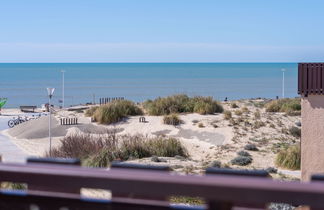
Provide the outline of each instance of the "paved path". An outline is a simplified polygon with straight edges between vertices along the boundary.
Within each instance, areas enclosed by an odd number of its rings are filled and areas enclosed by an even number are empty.
[[[25,162],[26,159],[28,155],[21,149],[11,141],[8,137],[1,134],[0,135],[0,154],[2,157],[2,161],[5,162]],[[6,129],[8,129],[8,127],[7,123],[9,119],[12,119],[12,116],[0,116],[0,131],[2,131]]]
[[[0,135],[0,153],[2,157],[2,161],[5,162],[25,162],[26,159],[28,155],[21,149],[16,145],[7,137],[1,134]]]

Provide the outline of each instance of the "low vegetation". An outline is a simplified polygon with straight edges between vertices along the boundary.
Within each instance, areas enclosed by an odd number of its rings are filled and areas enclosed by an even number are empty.
[[[235,103],[231,103],[231,108],[235,108],[233,109],[238,108],[240,107]]]
[[[249,156],[239,156],[235,157],[235,158],[231,160],[231,164],[234,165],[245,166],[251,163],[252,163],[252,158]]]
[[[230,120],[232,118],[232,114],[231,111],[226,110],[225,112],[224,110],[224,119],[226,120]]]
[[[268,112],[284,112],[289,115],[296,115],[300,114],[301,108],[301,103],[299,98],[287,98],[283,99],[275,100],[271,101],[265,105],[267,113]]]
[[[219,161],[218,160],[211,162],[209,165],[209,167],[220,168],[222,167],[222,163]]]
[[[93,117],[94,114],[99,107],[100,106],[94,106],[90,108],[85,111],[85,115],[88,117]]]
[[[174,126],[178,125],[182,123],[182,121],[179,117],[178,114],[172,113],[174,114],[165,115],[163,118],[163,123],[169,125],[174,125]]]
[[[236,114],[234,115],[240,116],[244,113],[240,110],[236,110],[234,113]]]
[[[124,118],[128,116],[131,116],[140,115],[143,113],[141,109],[134,104],[133,102],[126,100],[117,100],[102,106],[98,107],[94,107],[90,109],[86,112],[86,115],[89,116],[93,117],[96,122],[103,124],[108,124],[115,123],[120,121]]]
[[[51,153],[52,157],[73,158],[77,158],[81,159],[82,163],[87,166],[98,167],[107,167],[111,161],[117,160],[124,161],[131,159],[135,159],[155,156],[162,157],[172,157],[177,156],[188,157],[188,153],[178,139],[160,137],[150,138],[140,135],[133,136],[127,135],[116,135],[114,131],[108,131],[104,134],[96,135],[80,133],[65,137],[61,141],[61,146],[53,149]]]
[[[298,145],[293,145],[289,147],[280,151],[277,155],[276,158],[276,164],[279,168],[280,167],[293,170],[298,170],[300,169],[301,159],[301,153],[300,146]]]
[[[246,107],[243,107],[242,110],[242,112],[247,114],[251,111]]]
[[[183,203],[190,205],[204,205],[206,203],[204,199],[197,197],[193,197],[177,196],[173,196],[170,198],[170,202],[172,203],[176,203],[185,204]]]
[[[262,121],[260,120],[256,121],[255,120],[253,127],[254,129],[258,129],[267,125]]]
[[[293,136],[297,138],[300,138],[301,136],[301,129],[297,127],[294,126],[289,128],[289,133]]]
[[[253,151],[258,151],[258,149],[255,144],[249,144],[245,145],[244,149],[246,150]]]
[[[198,125],[199,128],[204,128],[205,127],[203,123],[200,122]]]
[[[2,189],[17,190],[26,190],[27,188],[27,184],[19,183],[7,182],[3,182],[0,184],[0,188]]]
[[[196,97],[190,97],[186,95],[175,95],[162,98],[161,97],[154,100],[149,100],[144,102],[144,107],[148,114],[153,115],[168,115],[172,113],[192,113],[207,114],[222,113],[223,109],[222,105],[211,97],[204,97],[200,96]]]
[[[254,118],[257,119],[261,119],[261,114],[259,110],[257,110],[254,114]]]
[[[241,156],[250,157],[251,156],[250,153],[247,152],[243,150],[238,152],[237,151],[237,155]]]

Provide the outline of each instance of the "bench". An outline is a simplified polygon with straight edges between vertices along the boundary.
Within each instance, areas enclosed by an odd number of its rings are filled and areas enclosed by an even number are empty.
[[[20,110],[23,112],[35,112],[35,109],[38,107],[36,106],[20,106]]]

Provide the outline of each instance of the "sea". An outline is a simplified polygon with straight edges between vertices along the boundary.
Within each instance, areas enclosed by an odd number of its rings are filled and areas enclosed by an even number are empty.
[[[137,102],[175,94],[186,94],[190,96],[211,96],[217,100],[230,100],[254,98],[271,98],[282,97],[283,83],[283,68],[284,70],[284,97],[297,97],[297,63],[0,63],[0,98],[8,98],[5,108],[12,108],[24,105],[34,105],[39,107],[48,102],[47,87],[55,88],[52,102],[57,106],[62,106],[63,84],[63,73],[64,75],[64,102],[66,107],[76,105],[99,102],[99,98],[120,97]]]

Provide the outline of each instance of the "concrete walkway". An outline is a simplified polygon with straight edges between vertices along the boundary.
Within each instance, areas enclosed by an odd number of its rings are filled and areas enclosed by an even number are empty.
[[[0,154],[2,157],[2,161],[5,162],[16,162],[23,163],[25,162],[28,155],[21,149],[16,145],[7,137],[1,134],[0,135]]]
[[[14,162],[23,163],[25,162],[27,157],[28,157],[27,153],[25,152],[16,145],[6,136],[0,133],[0,154],[2,157],[2,161],[5,162]],[[9,119],[12,119],[12,116],[0,116],[0,132],[6,129],[8,129],[8,125],[7,124]]]

